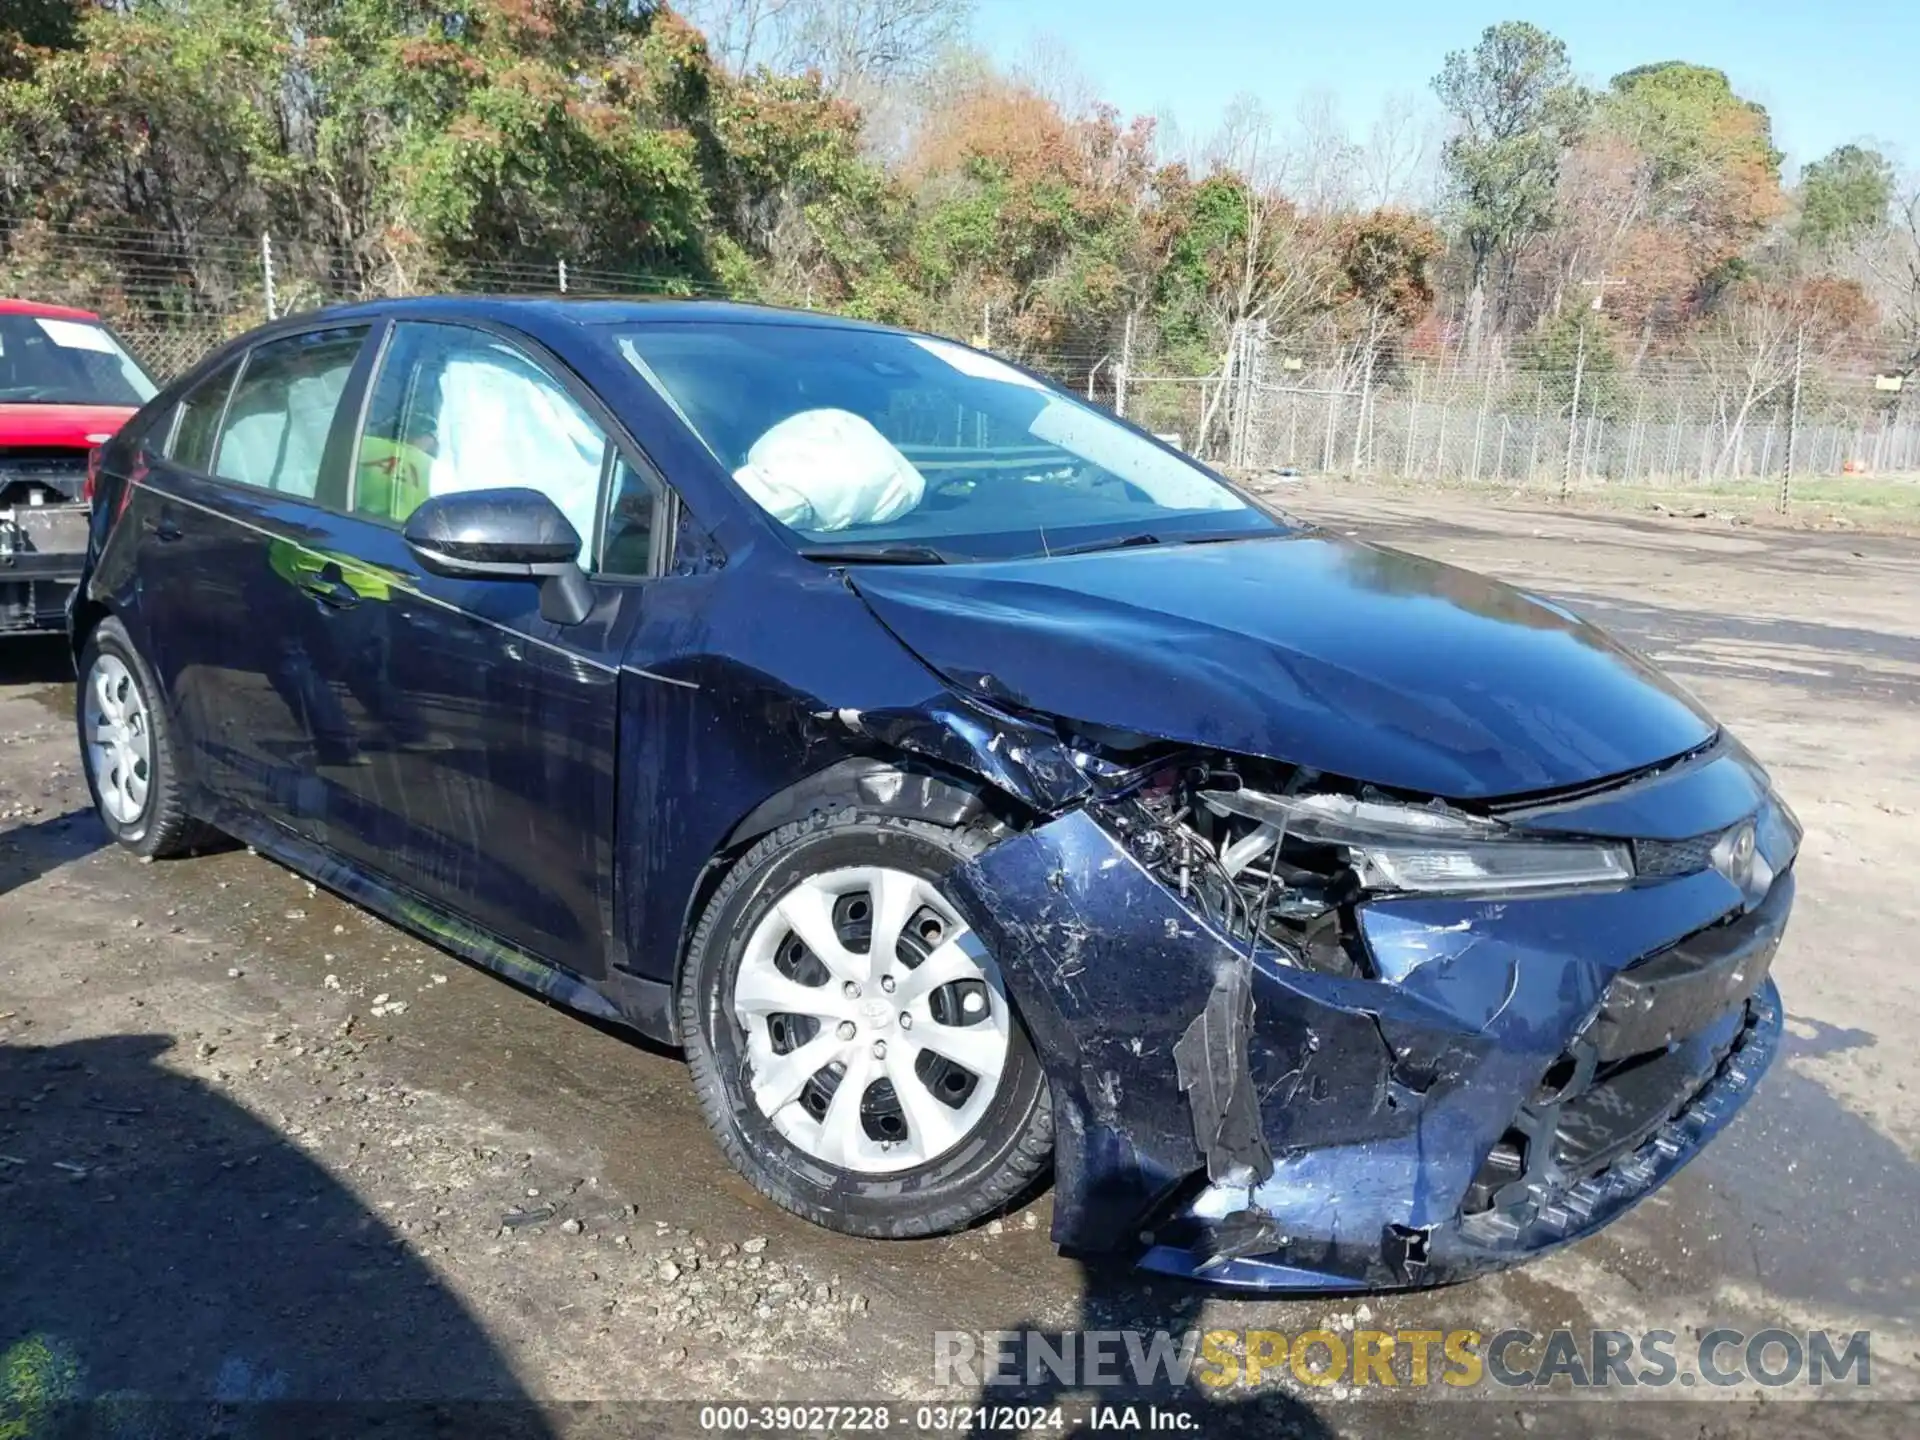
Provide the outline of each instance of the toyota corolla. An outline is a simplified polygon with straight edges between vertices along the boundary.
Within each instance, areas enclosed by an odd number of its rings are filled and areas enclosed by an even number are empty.
[[[814,315],[705,304],[436,299],[323,310],[246,335],[168,387],[104,450],[72,626],[85,768],[104,824],[141,856],[177,855],[220,830],[462,956],[579,1009],[684,1047],[699,1100],[726,1156],[772,1201],[819,1224],[867,1237],[919,1236],[964,1227],[1053,1183],[1057,1242],[1231,1285],[1329,1290],[1436,1284],[1525,1258],[1603,1226],[1690,1160],[1748,1098],[1776,1047],[1782,1011],[1768,970],[1792,904],[1798,824],[1750,753],[1649,664],[1551,601],[1427,560],[1329,535],[1278,513],[1177,451],[1025,371],[950,341]]]

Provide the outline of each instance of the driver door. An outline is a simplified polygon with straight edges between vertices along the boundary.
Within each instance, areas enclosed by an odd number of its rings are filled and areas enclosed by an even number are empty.
[[[540,617],[538,585],[524,581],[460,579],[431,575],[413,557],[400,534],[405,518],[427,496],[511,486],[537,488],[552,498],[583,538],[582,563],[596,555],[602,494],[613,475],[624,481],[613,512],[634,515],[653,503],[579,393],[529,347],[491,329],[406,321],[393,325],[374,375],[355,452],[351,503],[326,551],[342,563],[332,616],[352,726],[352,750],[331,773],[346,809],[329,828],[331,843],[358,863],[515,944],[591,978],[603,973],[612,917],[617,676],[620,655],[637,616],[643,587],[596,575],[594,609],[581,625],[559,626]]]

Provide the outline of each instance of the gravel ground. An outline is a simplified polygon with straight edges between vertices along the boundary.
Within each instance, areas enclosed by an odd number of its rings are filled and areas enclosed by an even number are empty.
[[[1244,1301],[1077,1264],[1047,1244],[1048,1201],[943,1241],[882,1244],[836,1238],[775,1211],[728,1171],[708,1139],[676,1056],[570,1015],[391,928],[244,849],[148,866],[105,844],[77,770],[66,662],[58,642],[0,648],[0,1437],[37,1435],[39,1408],[64,1396],[178,1402],[166,1415],[275,1413],[244,1401],[437,1402],[457,1434],[523,1420],[532,1433],[659,1433],[666,1413],[565,1406],[577,1401],[975,1398],[933,1386],[935,1330],[1158,1328],[1668,1328],[1684,1338],[1716,1326],[1871,1329],[1874,1396],[1920,1401],[1920,978],[1906,952],[1920,915],[1913,846],[1920,799],[1920,542],[1691,521],[1616,518],[1294,486],[1288,504],[1333,526],[1520,581],[1614,626],[1692,685],[1767,761],[1807,825],[1798,913],[1776,968],[1790,1016],[1788,1048],[1746,1115],[1666,1190],[1600,1236],[1524,1269],[1435,1293],[1354,1301]],[[1232,1406],[1187,1393],[1213,1433],[1300,1434],[1620,1427],[1621,1407],[1527,1409],[1512,1397],[1385,1411],[1376,1396],[1286,1382]],[[1652,1433],[1761,1423],[1783,1409],[1740,1387],[1729,1404],[1634,1409]],[[1910,1434],[1920,1410],[1823,1404],[1819,1429]],[[1802,1386],[1763,1398],[1805,1401]]]

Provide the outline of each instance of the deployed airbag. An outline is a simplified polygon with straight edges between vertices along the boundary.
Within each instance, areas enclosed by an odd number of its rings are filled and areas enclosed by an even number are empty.
[[[735,472],[735,478],[757,504],[783,523],[806,531],[839,531],[855,525],[886,524],[918,506],[925,492],[925,478],[869,421],[844,409],[822,408],[797,413],[771,427],[751,446],[746,463]]]

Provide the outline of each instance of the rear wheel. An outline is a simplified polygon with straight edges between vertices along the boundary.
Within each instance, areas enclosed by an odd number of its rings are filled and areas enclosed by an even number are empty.
[[[763,839],[738,863],[712,901],[694,937],[681,996],[682,1029],[702,1106],[729,1158],[756,1186],[782,1206],[833,1229],[868,1236],[907,1237],[953,1230],[1004,1206],[1032,1183],[1050,1158],[1052,1129],[1042,1072],[994,960],[940,887],[942,877],[978,846],[963,833],[896,817],[843,812],[789,825]]]
[[[100,819],[120,844],[146,858],[180,854],[205,840],[208,832],[188,814],[173,729],[161,703],[154,677],[118,618],[105,617],[89,635],[80,658],[76,718],[88,785]]]

